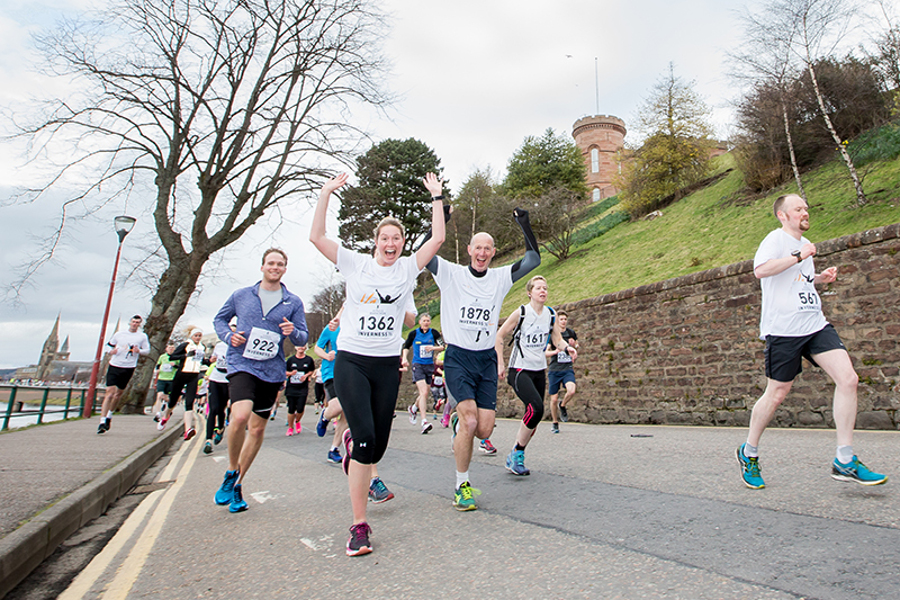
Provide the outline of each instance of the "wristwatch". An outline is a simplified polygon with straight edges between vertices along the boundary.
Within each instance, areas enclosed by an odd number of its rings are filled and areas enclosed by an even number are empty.
[[[800,250],[796,250],[792,252],[791,253],[792,256],[796,257],[798,263],[802,262],[803,258],[802,260],[801,252]]]

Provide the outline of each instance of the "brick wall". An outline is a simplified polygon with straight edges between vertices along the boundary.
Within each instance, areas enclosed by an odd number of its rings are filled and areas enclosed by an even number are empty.
[[[564,305],[581,344],[576,370],[579,392],[569,412],[573,420],[596,423],[652,423],[736,426],[747,426],[752,406],[765,387],[763,355],[764,343],[758,337],[760,290],[749,260],[739,263]],[[819,288],[826,316],[837,329],[849,351],[860,379],[858,429],[900,429],[900,223],[817,244],[816,270],[838,266],[838,281]],[[803,371],[771,425],[783,427],[833,427],[831,405],[834,387],[825,374],[804,360]],[[506,383],[501,381],[497,415],[510,417],[521,416],[523,407]]]

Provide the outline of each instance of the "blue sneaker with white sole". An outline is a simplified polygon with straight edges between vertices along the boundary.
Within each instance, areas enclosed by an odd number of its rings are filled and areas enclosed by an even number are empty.
[[[758,457],[747,457],[744,453],[744,443],[736,451],[736,457],[742,470],[742,478],[746,486],[751,489],[761,489],[766,486],[760,474],[760,469]]]
[[[248,509],[248,505],[242,496],[242,484],[235,484],[233,491],[233,497],[228,510],[232,513],[242,512]]]
[[[835,480],[849,482],[854,482],[864,485],[879,485],[885,483],[889,477],[885,475],[877,473],[871,471],[854,455],[850,463],[841,463],[836,457],[832,464],[832,476]]]
[[[223,483],[215,495],[215,503],[218,505],[223,505],[230,504],[233,499],[235,485],[239,477],[239,470],[232,471],[226,471]]]

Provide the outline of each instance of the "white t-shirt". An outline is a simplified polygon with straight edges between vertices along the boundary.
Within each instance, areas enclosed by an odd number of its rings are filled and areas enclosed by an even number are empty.
[[[227,358],[228,344],[222,341],[216,343],[214,348],[213,355],[216,359],[214,367],[209,376],[209,381],[220,383],[227,383]]]
[[[402,341],[402,331],[404,318],[419,270],[414,256],[401,257],[391,266],[379,266],[373,257],[353,252],[340,246],[337,256],[337,266],[346,279],[346,298],[338,339],[338,347],[343,351],[369,356],[398,356]]]
[[[442,334],[446,342],[467,350],[485,350],[494,346],[498,325],[498,319],[504,298],[513,284],[512,277],[512,265],[490,269],[481,277],[472,276],[468,266],[457,265],[438,257],[437,273],[434,278],[440,288],[441,296],[441,326]]]
[[[120,331],[113,334],[108,343],[109,346],[116,348],[116,353],[111,355],[109,364],[119,368],[135,368],[140,355],[147,355],[150,351],[149,339],[145,333],[141,332]],[[130,346],[139,346],[139,352],[133,352]]]
[[[183,373],[199,373],[203,370],[205,370],[202,364],[202,361],[205,355],[205,348],[202,343],[196,344],[189,340],[186,347],[186,356],[183,363],[182,370]]]
[[[814,284],[815,269],[812,257],[808,257],[801,262],[776,275],[760,279],[762,294],[762,306],[760,324],[760,338],[765,339],[767,335],[786,337],[799,337],[813,334],[823,329],[828,323],[822,312],[821,301]],[[781,229],[777,229],[768,234],[759,247],[754,259],[754,269],[772,259],[784,258],[810,241],[803,237],[798,240]]]
[[[544,352],[548,344],[552,320],[554,313],[552,308],[545,306],[540,314],[536,313],[530,303],[525,305],[525,313],[521,320],[521,325],[513,341],[510,353],[509,369],[523,369],[533,371],[539,371],[547,368],[547,362]],[[514,318],[519,318],[521,309]]]

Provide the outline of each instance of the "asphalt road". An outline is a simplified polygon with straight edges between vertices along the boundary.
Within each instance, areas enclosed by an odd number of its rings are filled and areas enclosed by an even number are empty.
[[[869,488],[830,479],[834,431],[769,430],[763,438],[761,463],[768,488],[754,491],[743,487],[733,452],[746,435],[738,429],[561,424],[562,433],[554,436],[543,423],[525,454],[530,477],[514,477],[503,467],[518,421],[500,421],[492,439],[500,452],[491,458],[476,452],[471,483],[482,491],[476,512],[460,513],[451,507],[455,471],[446,428],[423,436],[401,413],[396,419],[390,447],[378,470],[397,498],[368,508],[374,553],[350,559],[343,554],[351,518],[346,479],[339,467],[325,462],[329,437],[317,438],[310,409],[301,435],[285,438],[283,414],[269,424],[268,437],[243,486],[251,509],[235,516],[211,501],[226,468],[224,444],[210,456],[202,455],[200,439],[177,446],[153,476],[157,483],[146,488],[110,531],[109,541],[60,598],[492,598],[756,598],[900,598],[900,498],[897,493],[900,432],[857,432],[854,448],[869,466],[892,477],[886,485]]]

